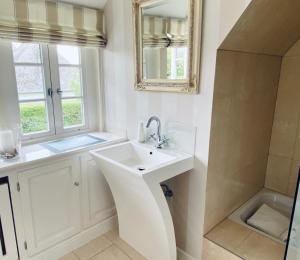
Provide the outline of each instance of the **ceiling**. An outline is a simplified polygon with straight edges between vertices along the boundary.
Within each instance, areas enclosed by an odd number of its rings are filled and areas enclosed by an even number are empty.
[[[107,1],[108,0],[58,0],[59,2],[63,2],[75,4],[80,5],[87,7],[102,9],[103,9]]]
[[[186,18],[188,14],[188,5],[189,1],[187,0],[165,0],[160,3],[149,7],[149,8],[143,10],[145,15],[152,15],[166,17],[182,18]]]

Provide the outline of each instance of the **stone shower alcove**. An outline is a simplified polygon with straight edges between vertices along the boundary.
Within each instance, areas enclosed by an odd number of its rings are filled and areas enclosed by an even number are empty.
[[[300,165],[300,14],[300,1],[292,0],[253,0],[249,5],[219,48],[217,58],[211,134],[206,196],[205,229],[206,237],[236,254],[246,259],[283,259],[284,243],[279,243],[254,232],[250,232],[227,219],[230,214],[264,188],[272,190],[290,197],[294,196],[298,170]]]

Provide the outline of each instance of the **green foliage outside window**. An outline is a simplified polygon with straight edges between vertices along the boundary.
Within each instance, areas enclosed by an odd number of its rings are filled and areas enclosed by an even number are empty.
[[[48,130],[47,116],[45,110],[45,104],[42,102],[38,102],[34,103],[24,103],[20,105],[21,120],[22,124],[23,133],[26,134]],[[78,125],[82,123],[81,108],[81,100],[69,100],[63,104],[64,118],[64,125],[67,126]]]

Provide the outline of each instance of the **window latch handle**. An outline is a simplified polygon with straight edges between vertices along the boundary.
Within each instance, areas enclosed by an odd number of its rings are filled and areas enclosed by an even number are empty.
[[[58,95],[60,95],[64,92],[60,89],[62,88],[58,88],[56,92],[57,92]]]
[[[52,88],[48,88],[47,90],[48,96],[52,97],[53,96],[53,92]]]

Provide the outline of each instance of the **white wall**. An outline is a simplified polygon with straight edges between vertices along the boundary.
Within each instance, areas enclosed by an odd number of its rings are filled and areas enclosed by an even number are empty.
[[[220,0],[220,6],[221,4],[220,11],[221,9],[220,16],[220,28],[219,32],[220,42],[224,40],[227,35],[231,30],[233,26],[242,14],[246,8],[252,0]]]
[[[202,242],[206,176],[208,160],[212,102],[217,48],[236,20],[249,2],[249,0],[234,0],[230,1],[226,0],[214,0],[204,1],[204,20],[202,54],[202,61],[200,91],[200,95],[193,95],[165,93],[138,92],[134,90],[134,71],[133,30],[131,0],[109,0],[105,8],[107,20],[108,45],[104,52],[104,70],[106,130],[119,133],[127,131],[129,139],[135,139],[138,120],[144,120],[152,115],[158,115],[163,122],[170,121],[176,121],[198,127],[195,160],[195,169],[188,174],[177,177],[174,181],[174,219],[178,246],[196,258],[200,260]]]
[[[0,58],[1,56],[0,63],[0,129],[2,128],[4,129],[15,128],[19,123],[19,114],[17,98],[16,79],[15,81],[14,71],[13,58],[12,54],[11,43],[8,41],[0,40]]]

